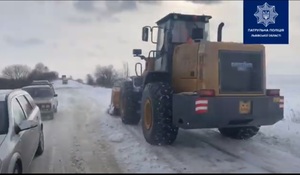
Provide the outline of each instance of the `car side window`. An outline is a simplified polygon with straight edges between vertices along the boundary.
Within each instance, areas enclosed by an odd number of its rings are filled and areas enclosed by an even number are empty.
[[[20,104],[15,97],[12,101],[12,111],[13,117],[16,123],[17,124],[19,125],[22,121],[26,120],[25,114]]]
[[[32,96],[25,94],[27,95],[24,95],[27,101],[29,102],[33,109],[36,107],[36,103],[34,101],[31,97]]]
[[[27,115],[28,118],[31,114],[33,109],[29,102],[26,100],[24,96],[21,96],[17,97],[17,98],[21,105]]]

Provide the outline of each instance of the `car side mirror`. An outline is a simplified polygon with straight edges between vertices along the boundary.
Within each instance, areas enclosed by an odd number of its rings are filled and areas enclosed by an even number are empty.
[[[34,128],[38,126],[38,122],[33,120],[26,120],[22,121],[18,126],[16,123],[15,127],[15,131],[17,135],[18,134],[22,131],[28,130]]]
[[[54,93],[54,97],[57,97],[59,95],[55,94]]]
[[[140,56],[142,54],[142,50],[140,49],[133,49],[133,56],[136,57]]]
[[[142,41],[143,41],[147,42],[149,37],[149,28],[145,26],[145,27],[142,28]]]

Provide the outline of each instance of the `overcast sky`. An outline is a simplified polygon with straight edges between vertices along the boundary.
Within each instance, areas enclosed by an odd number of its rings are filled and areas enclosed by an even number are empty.
[[[212,15],[210,31],[212,41],[216,39],[216,31],[217,25],[221,22],[225,22],[223,33],[223,41],[243,42],[243,5],[242,1],[218,1],[210,2],[200,1],[196,2],[186,1],[170,1],[148,2],[122,1],[88,1],[84,2],[68,1],[50,1],[46,2],[42,1],[18,1],[12,2],[0,1],[0,56],[1,60],[0,69],[2,70],[5,66],[13,64],[26,64],[32,67],[38,62],[42,62],[52,70],[56,70],[61,74],[71,75],[75,78],[85,78],[86,74],[93,73],[96,65],[107,65],[112,64],[118,69],[122,68],[122,62],[128,62],[131,69],[131,73],[134,73],[134,64],[141,60],[132,57],[132,48],[142,48],[144,54],[155,46],[141,41],[141,28],[145,25],[155,25],[155,22],[167,14],[173,12],[193,14],[205,14]],[[300,2],[290,1],[290,45],[267,45],[267,72],[273,74],[300,74],[300,43],[300,29]]]

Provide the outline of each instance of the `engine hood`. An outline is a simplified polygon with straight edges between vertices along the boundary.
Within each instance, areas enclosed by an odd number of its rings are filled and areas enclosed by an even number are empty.
[[[53,102],[53,98],[34,98],[34,100],[36,104],[47,103],[52,103]]]

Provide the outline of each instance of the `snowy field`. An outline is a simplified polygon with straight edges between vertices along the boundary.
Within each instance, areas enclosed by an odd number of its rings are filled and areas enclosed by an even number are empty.
[[[59,98],[59,109],[58,116],[52,121],[45,121],[46,142],[46,154],[38,160],[34,160],[32,172],[122,172],[151,173],[160,172],[164,173],[211,172],[231,173],[236,172],[300,172],[300,107],[300,89],[300,76],[269,76],[268,81],[268,88],[281,88],[281,94],[285,96],[284,120],[272,126],[263,126],[258,135],[246,141],[240,141],[222,137],[215,129],[180,130],[177,139],[173,145],[162,147],[148,145],[143,136],[141,126],[129,126],[122,124],[121,119],[117,117],[113,117],[106,114],[106,110],[110,103],[111,89],[90,86],[71,81],[66,85],[62,85],[60,81],[54,82]],[[58,161],[66,163],[54,163]],[[73,150],[68,154],[69,149]]]

